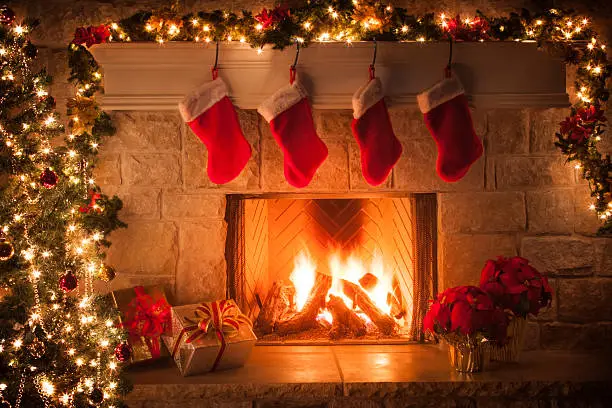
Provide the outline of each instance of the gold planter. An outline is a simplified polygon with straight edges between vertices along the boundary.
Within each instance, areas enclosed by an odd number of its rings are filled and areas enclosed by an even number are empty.
[[[508,337],[508,343],[503,346],[491,346],[491,360],[503,362],[518,362],[523,345],[527,322],[526,318],[513,318],[510,322],[507,329]]]
[[[458,345],[448,344],[449,361],[451,364],[458,372],[469,373],[479,372],[485,369],[489,359],[488,347],[485,342],[475,346],[473,345],[456,344]]]

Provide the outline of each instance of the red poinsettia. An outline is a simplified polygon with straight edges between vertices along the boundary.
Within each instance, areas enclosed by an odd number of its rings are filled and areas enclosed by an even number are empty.
[[[528,314],[537,315],[540,309],[550,305],[552,298],[552,291],[547,278],[538,272],[526,259],[517,256],[509,258],[500,257],[496,260],[488,260],[481,273],[480,287],[491,296],[494,301],[505,309],[509,309],[517,316],[524,317]]]
[[[444,22],[443,27],[451,36],[456,41],[472,41],[485,40],[489,38],[489,34],[488,34],[490,27],[487,21],[479,17],[476,17],[472,19],[466,19],[462,20],[458,14],[456,17]]]
[[[588,139],[593,133],[598,122],[605,122],[606,120],[603,110],[598,107],[591,105],[592,106],[580,108],[572,117],[567,117],[564,121],[560,123],[560,133],[563,135],[567,135],[569,139],[576,143],[582,143]]]
[[[111,34],[109,28],[105,25],[98,26],[80,27],[76,29],[73,41],[71,43],[79,45],[85,44],[88,49],[91,45],[103,43],[107,41]]]
[[[488,339],[501,343],[505,342],[507,330],[508,319],[503,310],[495,306],[492,300],[483,290],[474,286],[459,286],[446,290],[437,297],[423,320],[424,330],[442,336],[454,334],[459,334],[472,337],[479,334]]]
[[[261,13],[255,16],[255,19],[261,24],[263,29],[268,28],[282,21],[290,15],[289,9],[287,5],[280,5],[271,10],[265,9],[267,8],[262,9]]]

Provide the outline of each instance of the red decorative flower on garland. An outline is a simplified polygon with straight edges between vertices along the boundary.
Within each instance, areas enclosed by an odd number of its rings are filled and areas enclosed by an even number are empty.
[[[101,210],[96,204],[97,200],[101,198],[101,194],[96,192],[90,189],[89,194],[90,198],[90,202],[86,205],[82,206],[79,207],[79,211],[82,213],[88,213],[92,211],[93,210],[97,210],[99,213]]]
[[[99,44],[103,43],[107,41],[111,34],[109,28],[105,25],[98,26],[80,27],[76,29],[74,37],[72,44],[80,45],[85,44],[87,48],[88,48],[95,44]]]
[[[437,297],[423,320],[424,330],[443,337],[457,335],[472,337],[481,336],[488,340],[502,343],[506,342],[508,318],[503,310],[495,306],[491,298],[480,288],[473,286],[459,286],[446,290]]]
[[[492,260],[487,261],[481,273],[480,287],[491,296],[493,300],[504,308],[510,310],[519,317],[525,317],[529,314],[537,315],[540,309],[550,305],[552,298],[552,291],[547,278],[539,273],[533,266],[529,265],[529,261],[520,257],[505,258],[500,256],[496,261]]]
[[[489,38],[489,34],[488,34],[490,27],[488,23],[485,19],[478,17],[471,19],[467,18],[461,21],[459,14],[454,19],[450,19],[447,21],[443,21],[442,28],[448,32],[455,41],[474,41],[485,40]]]
[[[590,137],[594,132],[598,122],[604,122],[607,120],[604,115],[604,111],[598,107],[591,105],[592,106],[579,108],[572,117],[567,117],[564,121],[560,123],[560,131],[561,135],[566,136],[575,143],[581,144],[590,138]]]
[[[255,16],[255,19],[262,25],[262,29],[266,29],[282,21],[290,15],[289,8],[285,5],[280,5],[271,10],[264,8],[261,13]]]

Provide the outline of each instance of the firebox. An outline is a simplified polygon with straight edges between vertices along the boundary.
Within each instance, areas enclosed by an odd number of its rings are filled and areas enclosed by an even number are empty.
[[[381,343],[398,343],[424,340],[421,321],[437,286],[436,245],[436,194],[345,196],[271,194],[258,196],[230,195],[227,200],[226,219],[228,226],[226,249],[228,293],[254,322],[254,328],[262,344]]]

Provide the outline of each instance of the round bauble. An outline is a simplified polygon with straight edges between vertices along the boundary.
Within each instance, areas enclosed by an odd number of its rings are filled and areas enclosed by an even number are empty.
[[[105,282],[109,282],[113,280],[115,278],[116,274],[115,270],[111,267],[106,265],[102,265],[99,270],[98,274],[98,278]]]
[[[14,247],[10,241],[9,241],[4,237],[0,237],[0,259],[1,261],[5,261],[9,260],[13,257],[14,253],[15,252]]]
[[[54,188],[57,185],[59,177],[58,176],[55,172],[48,168],[46,168],[42,173],[40,177],[40,181],[43,186],[44,187],[48,189]]]
[[[88,396],[89,400],[90,403],[94,404],[98,404],[102,403],[104,399],[104,395],[101,389],[97,388],[94,388],[90,393]]]
[[[114,350],[115,355],[116,359],[120,362],[125,362],[129,360],[132,354],[132,350],[130,345],[126,342],[122,342],[117,345]]]
[[[45,352],[46,352],[46,348],[45,344],[36,337],[34,337],[34,339],[27,347],[27,348],[29,352],[34,358],[38,359],[44,356]]]
[[[59,283],[60,288],[66,293],[68,293],[77,288],[78,284],[78,282],[77,278],[73,273],[72,271],[68,271],[60,278]]]
[[[15,13],[9,8],[5,5],[1,5],[3,6],[0,6],[0,24],[9,25],[13,23],[15,19]]]

